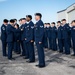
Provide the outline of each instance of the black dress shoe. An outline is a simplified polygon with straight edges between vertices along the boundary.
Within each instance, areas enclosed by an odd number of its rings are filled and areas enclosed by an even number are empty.
[[[15,58],[9,58],[9,60],[15,60]]]
[[[21,54],[20,56],[25,56]]]
[[[28,63],[34,63],[36,61],[25,61]]]
[[[17,52],[17,54],[22,54],[19,52]]]
[[[4,55],[2,56],[7,57],[9,55]]]
[[[65,54],[65,52],[61,53],[64,54]]]
[[[23,57],[23,59],[28,59],[28,57]]]
[[[59,53],[63,53],[63,51],[58,51]]]
[[[70,55],[73,56],[75,56],[75,54]]]
[[[66,55],[70,55],[70,53],[65,53]]]
[[[43,68],[46,66],[44,65],[36,65],[36,67]]]

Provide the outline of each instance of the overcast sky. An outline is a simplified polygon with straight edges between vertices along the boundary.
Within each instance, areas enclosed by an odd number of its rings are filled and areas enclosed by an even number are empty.
[[[42,19],[44,22],[48,22],[57,21],[57,12],[66,8],[72,4],[75,3],[75,0],[0,0],[0,27],[2,23],[2,20],[6,18],[6,19],[10,19],[15,18],[19,19],[23,17],[24,17],[29,14],[33,16],[33,21],[35,22],[34,18],[34,14],[37,12],[38,12],[42,13],[43,17]]]

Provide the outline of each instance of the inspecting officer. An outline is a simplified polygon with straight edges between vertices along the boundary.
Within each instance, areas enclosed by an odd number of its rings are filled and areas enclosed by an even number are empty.
[[[41,22],[42,15],[40,13],[36,13],[35,16],[35,20],[37,21],[35,25],[35,34],[34,32],[35,38],[35,42],[37,47],[38,53],[39,64],[35,66],[41,68],[45,67],[45,58],[44,54],[43,43],[44,31],[44,25],[42,21]]]
[[[2,47],[3,56],[7,56],[6,49],[7,41],[6,43],[7,36],[6,31],[6,27],[8,24],[8,20],[6,19],[4,19],[3,24],[1,27],[1,35]]]
[[[10,23],[7,27],[6,29],[7,37],[8,50],[8,59],[10,60],[14,59],[12,57],[12,52],[14,39],[14,32],[20,32],[22,29],[21,30],[19,29],[14,28],[14,20],[12,19],[11,18]]]

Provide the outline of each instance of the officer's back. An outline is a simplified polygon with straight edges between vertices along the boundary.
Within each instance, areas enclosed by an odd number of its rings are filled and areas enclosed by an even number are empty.
[[[7,35],[7,42],[13,42],[14,38],[13,39],[14,33],[12,31],[13,28],[14,27],[9,24],[6,29]]]

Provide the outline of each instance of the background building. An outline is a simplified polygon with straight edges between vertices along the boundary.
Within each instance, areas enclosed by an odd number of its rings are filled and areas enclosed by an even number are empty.
[[[72,23],[70,22],[75,19],[75,3],[65,9],[57,12],[58,16],[58,20],[66,19],[68,23]]]

